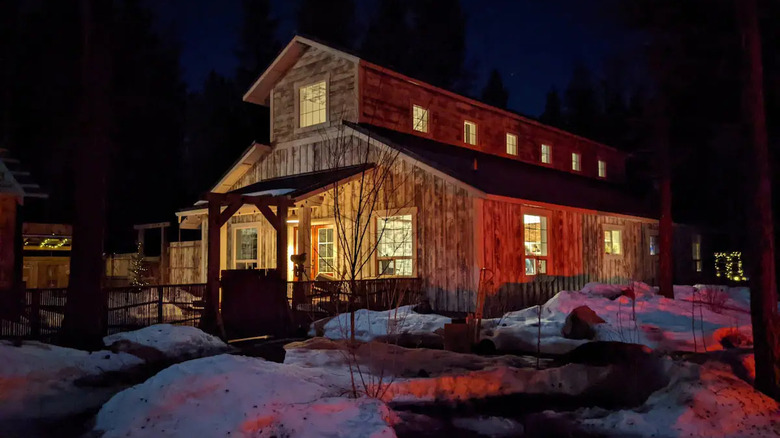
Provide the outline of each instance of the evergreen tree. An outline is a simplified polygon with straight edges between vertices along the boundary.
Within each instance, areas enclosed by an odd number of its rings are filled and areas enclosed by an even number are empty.
[[[554,87],[547,91],[545,107],[544,111],[540,117],[541,122],[554,127],[562,128],[564,127],[564,123],[562,111],[562,102],[557,89]]]
[[[493,69],[490,75],[487,83],[482,92],[481,100],[488,104],[489,104],[506,110],[509,96],[509,92],[504,86],[501,76],[497,69]]]
[[[240,90],[248,89],[251,85],[270,64],[278,54],[281,48],[280,44],[275,35],[278,25],[277,20],[271,17],[270,0],[242,0],[243,17],[239,37],[239,44],[237,52],[239,63],[236,73],[236,83]]]
[[[356,28],[355,11],[355,4],[353,0],[302,0],[297,11],[297,33],[320,40],[324,43],[334,45],[338,48],[353,49],[357,47],[357,40],[358,33]]]
[[[567,128],[574,133],[591,139],[598,140],[599,126],[598,128],[600,110],[595,89],[590,70],[582,63],[576,63],[573,70],[572,77],[567,87],[564,97],[564,117]]]
[[[383,66],[403,72],[409,73],[416,60],[412,59],[409,55],[409,51],[415,42],[412,33],[410,22],[412,18],[411,2],[407,0],[380,0],[376,14],[370,22],[360,51],[371,61]]]
[[[130,275],[130,284],[133,286],[139,287],[148,285],[146,278],[148,274],[148,269],[145,262],[144,249],[143,244],[137,241],[136,252],[132,254],[128,270]]]

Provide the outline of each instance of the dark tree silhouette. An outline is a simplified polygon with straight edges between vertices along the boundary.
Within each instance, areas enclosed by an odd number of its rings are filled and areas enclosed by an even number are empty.
[[[599,140],[599,117],[601,113],[596,91],[591,72],[583,63],[579,62],[574,67],[571,79],[565,91],[564,98],[564,116],[566,127],[572,132],[593,139]]]
[[[112,120],[110,99],[111,93],[111,33],[113,19],[112,2],[104,0],[80,0],[83,32],[82,71],[79,129],[76,150],[76,169],[75,194],[76,208],[73,229],[74,244],[72,248],[69,286],[62,331],[62,340],[66,345],[87,349],[95,349],[102,346],[105,302],[101,285],[103,270],[103,244],[106,210],[107,173],[110,159]]]
[[[411,2],[407,0],[380,0],[376,13],[370,22],[360,51],[372,62],[403,72],[409,73],[414,63],[423,60],[412,60],[408,51],[415,43],[413,32],[410,22],[412,18]]]
[[[243,18],[239,36],[239,44],[237,52],[239,63],[236,73],[236,82],[239,89],[244,90],[250,86],[268,66],[281,50],[281,46],[275,35],[277,27],[277,20],[271,17],[270,0],[242,0]]]
[[[563,128],[565,124],[562,111],[562,102],[557,89],[554,87],[547,92],[544,112],[540,115],[540,121],[548,125],[560,128]]]
[[[506,110],[508,104],[509,94],[503,83],[501,76],[497,69],[493,69],[490,75],[487,83],[483,89],[481,99],[486,103]]]
[[[312,37],[340,48],[353,49],[357,47],[357,38],[359,34],[355,18],[355,2],[351,0],[333,0],[329,1],[315,0],[302,0],[297,11],[297,32],[302,35]]]

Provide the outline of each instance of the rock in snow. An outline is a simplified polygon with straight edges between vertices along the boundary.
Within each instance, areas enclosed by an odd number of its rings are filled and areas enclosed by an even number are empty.
[[[573,309],[566,318],[562,333],[565,338],[572,339],[594,339],[596,332],[596,325],[605,323],[605,320],[600,317],[591,309],[586,304]]]

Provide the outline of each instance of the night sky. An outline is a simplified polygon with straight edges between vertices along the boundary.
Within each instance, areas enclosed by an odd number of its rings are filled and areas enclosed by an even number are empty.
[[[622,29],[611,7],[615,0],[594,1],[572,0],[462,0],[467,17],[467,64],[475,73],[473,94],[477,94],[483,85],[490,70],[494,67],[499,69],[510,92],[509,108],[534,116],[543,111],[546,92],[554,85],[563,90],[569,80],[573,64],[582,60],[598,75],[604,59],[615,54],[630,55],[636,52],[637,38]],[[241,0],[156,0],[151,3],[156,12],[161,32],[165,34],[174,33],[183,48],[181,62],[185,80],[190,90],[198,89],[211,69],[228,76],[233,73],[237,62],[234,54],[241,17]],[[278,38],[285,44],[295,34],[295,15],[297,1],[273,1],[273,14],[279,21]],[[358,16],[366,24],[373,11],[374,1],[357,0]]]

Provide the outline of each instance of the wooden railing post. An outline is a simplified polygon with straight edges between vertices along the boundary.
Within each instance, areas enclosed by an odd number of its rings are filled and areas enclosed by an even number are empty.
[[[36,290],[34,291],[30,291],[31,296],[30,317],[30,334],[33,339],[39,339],[41,330],[40,303],[40,297],[41,291]]]
[[[161,286],[157,286],[157,302],[158,306],[157,319],[157,324],[162,324],[164,315],[163,308],[164,310],[163,290],[163,286],[159,285]]]

